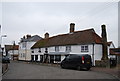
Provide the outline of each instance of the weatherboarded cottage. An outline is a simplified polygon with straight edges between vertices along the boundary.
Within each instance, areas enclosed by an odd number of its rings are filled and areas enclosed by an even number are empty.
[[[91,55],[92,59],[92,62],[94,66],[95,64],[95,60],[101,60],[101,59],[106,57],[104,56],[103,58],[103,42],[102,37],[101,37],[97,34],[96,33],[94,29],[89,29],[78,31],[74,31],[75,27],[75,25],[76,24],[72,23],[70,25],[70,32],[66,34],[57,35],[52,37],[51,36],[50,38],[48,33],[45,34],[45,38],[41,40],[40,40],[34,44],[31,48],[32,52],[31,55],[32,61],[37,61],[51,63],[59,63],[69,54],[87,54]]]
[[[27,35],[22,38],[21,39],[19,43],[19,60],[22,61],[31,61],[31,48],[38,40],[43,39],[39,36],[38,35],[30,36],[32,35]]]

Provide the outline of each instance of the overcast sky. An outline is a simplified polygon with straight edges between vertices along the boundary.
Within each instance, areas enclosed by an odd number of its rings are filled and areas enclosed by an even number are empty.
[[[2,34],[6,34],[7,36],[7,38],[3,38],[3,44],[12,44],[13,41],[16,41],[17,44],[21,38],[25,35],[28,34],[35,35],[39,35],[42,37],[44,37],[44,35],[47,31],[50,35],[50,37],[55,35],[69,33],[69,24],[71,23],[75,23],[75,31],[86,30],[84,29],[94,28],[97,34],[101,36],[101,25],[104,24],[108,27],[107,28],[108,41],[113,41],[113,42],[117,48],[118,44],[118,3],[116,2],[2,2],[0,5],[0,14],[2,18],[1,20],[0,18],[0,23],[2,26]]]

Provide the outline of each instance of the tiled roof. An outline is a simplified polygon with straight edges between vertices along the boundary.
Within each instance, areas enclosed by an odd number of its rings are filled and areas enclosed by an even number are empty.
[[[5,50],[9,51],[10,50],[18,50],[19,46],[20,45],[14,45],[16,46],[10,45],[5,45]]]
[[[95,33],[94,29],[87,29],[89,30],[78,31],[71,33],[59,35],[55,36],[40,40],[33,45],[32,48],[34,48],[47,47],[52,46],[58,46],[71,45],[86,44],[97,43],[101,44],[102,42],[102,40],[100,36]]]
[[[110,55],[119,55],[120,57],[120,48],[111,48],[110,51]]]
[[[109,47],[112,43],[112,41],[108,42],[107,43]]]
[[[36,35],[35,35],[31,37],[27,39],[28,38],[23,39],[25,38],[21,38],[21,42],[28,42],[35,41],[35,42],[42,39],[40,36]]]

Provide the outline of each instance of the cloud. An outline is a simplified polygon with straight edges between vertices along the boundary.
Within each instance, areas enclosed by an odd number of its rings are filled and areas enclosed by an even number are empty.
[[[2,6],[3,20],[2,18],[3,24],[3,32],[7,34],[8,36],[8,37],[5,42],[9,43],[9,41],[14,40],[19,41],[19,40],[23,35],[28,34],[33,34],[31,35],[37,34],[43,37],[45,32],[49,32],[50,34],[50,36],[57,35],[63,33],[68,33],[69,31],[69,25],[71,22],[75,22],[76,26],[76,28],[74,28],[78,31],[79,30],[91,28],[93,27],[98,34],[101,35],[100,33],[101,33],[100,25],[104,24],[103,23],[107,24],[108,34],[108,40],[112,40],[114,41],[116,46],[117,46],[117,36],[116,38],[118,32],[117,31],[118,26],[117,25],[117,16],[118,18],[117,9],[117,3],[112,2],[110,3],[100,3],[78,2],[71,2],[73,3],[65,2],[56,2],[58,3],[50,2],[51,3],[47,2],[35,3],[36,2],[30,3],[24,2],[16,3],[18,2],[12,3],[12,2],[10,3],[3,3]],[[113,33],[114,31],[114,34],[110,34]]]

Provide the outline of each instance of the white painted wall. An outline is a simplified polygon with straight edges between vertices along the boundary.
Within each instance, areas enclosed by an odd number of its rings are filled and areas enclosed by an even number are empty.
[[[93,51],[93,44],[88,44],[88,50],[90,51],[86,52],[81,52],[81,46],[83,45],[73,45],[71,46],[71,50],[70,54],[87,54],[91,55],[92,59],[93,65],[95,65],[95,60],[101,60],[102,56],[102,45],[100,44],[94,44],[94,52]],[[41,53],[38,53],[38,49],[40,48],[36,48],[32,50],[34,50],[34,54],[33,52],[32,55],[42,55],[40,54],[44,55],[45,51],[45,48],[41,48]],[[59,46],[59,52],[65,52],[66,54],[66,46]],[[55,46],[51,47],[48,47],[48,53],[53,52],[55,52]],[[61,56],[61,60],[63,60],[65,57],[66,56]],[[94,55],[92,54],[94,53]]]
[[[13,50],[9,50],[8,52],[11,56],[13,54]],[[14,50],[14,54],[18,54],[18,50]]]
[[[115,56],[114,55],[110,55],[110,50],[111,48],[115,48],[113,43],[109,46],[108,47],[108,58],[110,59],[111,58],[115,58]]]
[[[8,56],[11,60],[12,58],[11,54],[12,56],[13,54],[13,50],[9,50],[8,52]],[[18,55],[19,53],[19,51],[18,50],[14,50],[14,55]]]
[[[66,46],[59,46],[59,52],[65,52],[66,50]]]
[[[19,60],[23,60],[30,61],[31,59],[31,47],[37,42],[21,42],[19,45]],[[23,43],[25,43],[26,47],[23,47]]]
[[[94,59],[97,60],[101,60],[102,56],[102,45],[98,44],[95,44],[94,47],[95,47],[94,50]]]
[[[55,52],[55,47],[49,47],[48,50],[49,48],[49,52]]]

